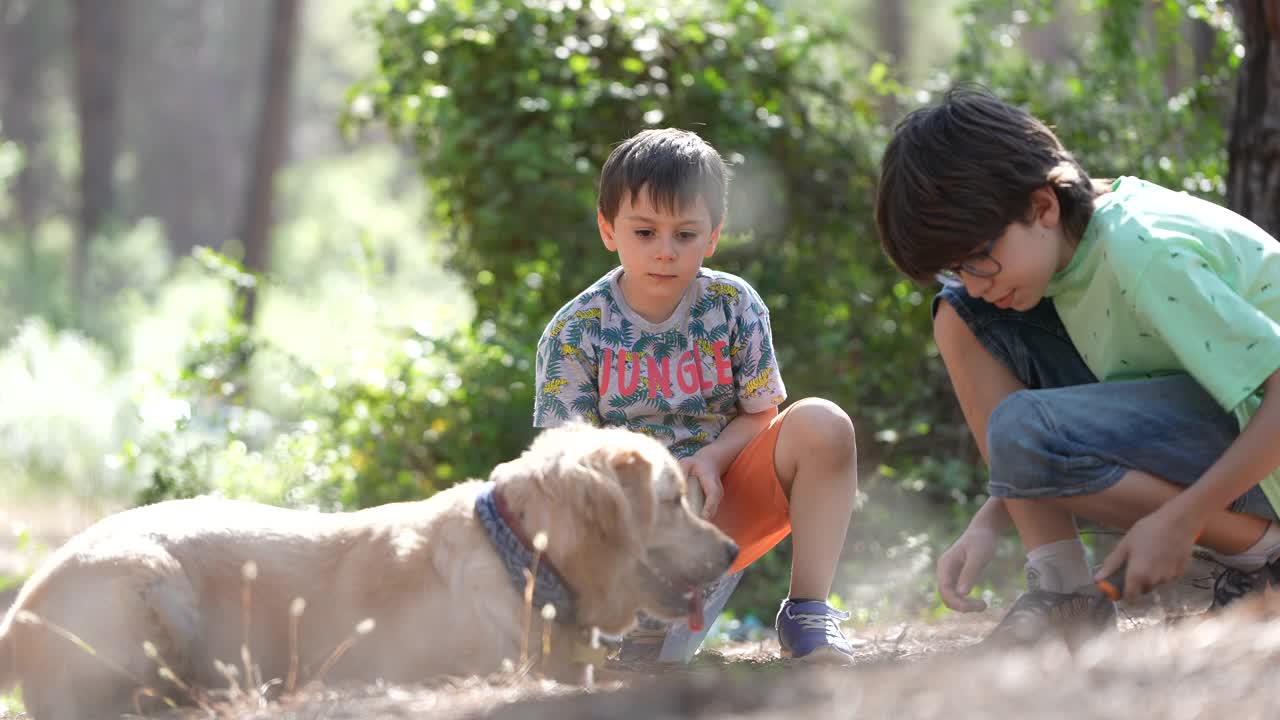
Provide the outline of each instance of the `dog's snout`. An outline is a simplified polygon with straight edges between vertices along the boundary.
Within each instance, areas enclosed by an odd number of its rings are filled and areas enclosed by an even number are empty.
[[[731,565],[736,560],[739,553],[739,548],[737,544],[731,540],[725,542],[726,564]]]

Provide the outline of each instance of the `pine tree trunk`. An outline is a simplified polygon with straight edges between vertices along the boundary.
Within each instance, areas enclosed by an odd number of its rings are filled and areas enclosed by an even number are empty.
[[[0,4],[0,53],[0,59],[3,63],[4,93],[0,101],[0,129],[5,139],[15,142],[23,154],[23,164],[13,183],[12,196],[16,234],[21,244],[22,272],[17,295],[26,310],[33,307],[40,290],[34,278],[38,277],[38,258],[36,244],[36,229],[47,204],[43,199],[48,195],[51,174],[47,153],[46,112],[50,101],[45,90],[47,69],[54,62],[51,38],[56,13],[46,4],[6,5]]]
[[[196,245],[220,249],[239,232],[259,113],[262,64],[267,48],[271,4],[256,2],[212,2],[208,0],[169,0],[148,3],[146,15],[135,17],[136,36],[131,37],[126,69],[127,132],[123,140],[136,154],[136,201],[129,207],[133,218],[154,217],[163,223],[172,257],[186,257]]]
[[[118,151],[119,129],[119,88],[127,0],[75,0],[73,8],[73,35],[76,54],[75,69],[75,87],[81,157],[79,226],[73,253],[71,290],[73,304],[79,311],[84,300],[85,280],[90,242],[101,232],[115,211],[114,167]]]
[[[255,154],[241,237],[245,247],[245,268],[262,278],[266,274],[270,257],[274,176],[284,157],[287,143],[288,113],[292,84],[292,71],[298,32],[299,0],[274,0],[269,48],[263,70],[264,92]],[[247,325],[252,325],[256,312],[257,288],[246,288],[243,298],[243,319]]]
[[[878,3],[875,9],[880,50],[889,57],[889,67],[891,76],[903,82],[908,74],[908,27],[907,11],[904,0],[893,0]],[[880,102],[880,111],[884,118],[896,118],[899,110],[895,98],[891,96],[884,96]]]
[[[0,59],[4,66],[4,93],[0,111],[0,128],[5,138],[16,143],[23,153],[23,166],[14,181],[13,196],[18,224],[23,234],[29,236],[39,221],[42,208],[41,196],[49,190],[41,185],[48,182],[44,159],[47,120],[45,116],[49,100],[45,87],[45,70],[54,61],[51,37],[56,14],[48,4],[15,4],[6,17],[0,17]]]
[[[1274,236],[1280,237],[1280,0],[1237,0],[1238,16],[1246,55],[1241,63],[1228,147],[1227,203],[1230,208],[1247,217]]]

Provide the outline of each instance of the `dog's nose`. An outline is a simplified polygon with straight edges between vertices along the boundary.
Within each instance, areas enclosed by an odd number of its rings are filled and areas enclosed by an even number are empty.
[[[725,543],[726,559],[726,565],[732,565],[739,553],[739,548],[737,544],[731,540]]]

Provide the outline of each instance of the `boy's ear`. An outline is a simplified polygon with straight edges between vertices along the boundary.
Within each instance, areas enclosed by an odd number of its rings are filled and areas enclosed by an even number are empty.
[[[1032,220],[1037,222],[1046,227],[1056,227],[1060,221],[1060,205],[1056,194],[1051,186],[1045,185],[1032,192],[1031,198]]]
[[[724,224],[723,218],[720,223],[715,227],[711,233],[710,238],[704,257],[712,257],[718,245],[718,241]]]
[[[597,222],[601,238],[603,243],[608,250],[615,252],[617,251],[617,246],[614,237],[614,232],[611,222],[604,217],[603,212],[598,210],[597,217]]]

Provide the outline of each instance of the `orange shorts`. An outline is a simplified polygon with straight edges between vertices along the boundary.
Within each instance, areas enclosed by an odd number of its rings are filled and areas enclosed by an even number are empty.
[[[745,568],[766,553],[791,532],[788,501],[777,475],[774,453],[782,424],[791,408],[787,408],[776,416],[767,427],[751,440],[734,461],[721,479],[724,490],[720,505],[711,521],[739,545],[739,555],[728,572],[732,573]]]

